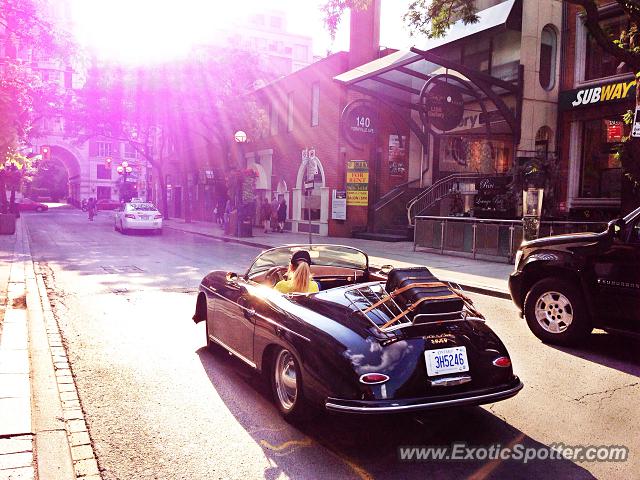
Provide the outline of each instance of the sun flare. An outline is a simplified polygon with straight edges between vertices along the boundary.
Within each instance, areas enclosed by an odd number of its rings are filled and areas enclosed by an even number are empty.
[[[126,63],[151,63],[183,56],[195,45],[214,41],[217,33],[222,28],[229,27],[243,10],[237,2],[226,2],[215,0],[72,0],[72,11],[75,33],[79,41],[93,53],[104,59]]]

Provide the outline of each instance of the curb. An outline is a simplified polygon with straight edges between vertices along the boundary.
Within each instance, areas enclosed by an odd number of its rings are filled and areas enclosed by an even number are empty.
[[[275,246],[242,240],[230,237],[221,236],[188,230],[173,226],[165,226],[163,227],[173,230],[223,241],[227,243],[233,243],[261,249],[270,249]],[[479,285],[474,285],[449,279],[441,279],[442,281],[446,281],[457,284],[466,291],[483,295],[507,300],[511,300],[511,295],[507,292],[493,289]]]
[[[37,477],[41,479],[72,480],[76,479],[97,480],[101,479],[96,458],[91,444],[79,398],[57,321],[52,312],[42,274],[36,273],[30,251],[27,226],[23,223],[20,228],[24,243],[23,254],[25,266],[26,291],[29,321],[32,386],[32,422],[34,434],[34,453]]]

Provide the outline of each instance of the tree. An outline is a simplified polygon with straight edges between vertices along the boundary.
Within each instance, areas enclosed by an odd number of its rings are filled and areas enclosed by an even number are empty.
[[[0,59],[0,162],[8,164],[3,173],[4,179],[0,184],[0,193],[3,212],[14,210],[15,186],[20,183],[18,177],[27,171],[16,166],[24,163],[19,157],[19,149],[27,143],[35,123],[41,118],[61,109],[65,95],[54,85],[43,82],[31,66],[31,60],[35,55],[63,62],[73,54],[74,50],[68,36],[58,31],[54,25],[42,18],[43,6],[40,0],[0,0],[0,41],[4,47],[5,56]],[[6,199],[6,186],[11,186],[11,200]]]
[[[195,169],[195,154],[219,144],[226,152],[233,137],[233,127],[245,118],[245,123],[256,116],[254,104],[243,97],[259,76],[258,61],[249,53],[232,50],[221,52],[201,48],[189,58],[152,66],[125,67],[114,65],[98,65],[95,61],[89,70],[86,84],[78,95],[78,102],[67,118],[71,134],[80,144],[91,138],[101,137],[127,142],[156,172],[161,191],[161,210],[168,219],[168,207],[166,187],[166,174],[169,167],[178,167],[188,194]],[[226,153],[220,158],[222,170],[228,171],[227,157]],[[190,218],[189,201],[185,204],[185,220]]]
[[[618,37],[609,34],[603,25],[599,7],[603,2],[596,0],[562,0],[566,3],[580,7],[584,15],[585,26],[600,48],[631,68],[636,73],[636,108],[640,108],[640,2],[636,0],[613,0],[626,18],[628,26]],[[423,34],[430,38],[441,37],[454,22],[462,20],[464,24],[474,23],[478,21],[477,11],[474,0],[412,0],[404,17],[405,22],[413,34]],[[640,139],[625,137],[623,141],[623,146],[620,151],[624,179],[628,184],[628,195],[623,195],[623,212],[640,203],[640,159]],[[349,8],[361,9],[369,6],[372,0],[327,0],[322,9],[325,14],[325,25],[333,37],[343,12]],[[629,112],[624,117],[624,121],[629,125],[634,115]]]

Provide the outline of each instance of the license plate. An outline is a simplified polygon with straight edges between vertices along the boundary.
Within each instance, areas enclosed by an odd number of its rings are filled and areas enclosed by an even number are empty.
[[[148,216],[144,216],[144,215],[140,217],[142,220],[148,220],[151,218]]]
[[[432,350],[425,351],[425,358],[428,376],[435,376],[461,372],[469,371],[466,351],[466,347],[456,347]]]

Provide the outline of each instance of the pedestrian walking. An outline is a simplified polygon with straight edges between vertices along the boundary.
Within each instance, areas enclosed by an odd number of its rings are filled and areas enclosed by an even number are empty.
[[[92,197],[90,197],[87,202],[87,206],[88,216],[89,220],[92,221],[96,213],[96,200]]]
[[[278,226],[278,230],[281,234],[284,230],[284,226],[287,215],[287,204],[284,198],[282,198],[279,204],[277,214]]]
[[[271,218],[271,206],[269,203],[268,198],[264,197],[261,204],[260,209],[260,221],[264,228],[264,234],[269,233],[269,230]]]
[[[271,226],[271,231],[274,233],[278,231],[278,211],[279,203],[277,197],[277,195],[274,195],[270,207],[271,205],[271,216],[270,220]]]

